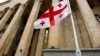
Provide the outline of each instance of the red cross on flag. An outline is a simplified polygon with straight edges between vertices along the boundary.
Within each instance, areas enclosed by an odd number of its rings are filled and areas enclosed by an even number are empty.
[[[62,1],[58,3],[53,6],[50,7],[38,20],[34,22],[34,28],[36,29],[45,28],[53,26],[58,23],[63,19],[69,15],[70,11],[69,5],[67,1]]]

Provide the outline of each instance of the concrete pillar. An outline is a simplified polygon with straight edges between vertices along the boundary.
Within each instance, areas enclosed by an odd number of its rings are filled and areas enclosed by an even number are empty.
[[[17,56],[17,55],[19,52],[21,48],[23,51],[24,56],[27,56],[30,44],[34,30],[33,24],[36,19],[38,15],[41,3],[41,0],[35,0],[34,3],[34,5],[32,9],[31,13],[29,17],[26,25],[23,33],[20,41],[17,49],[16,52],[15,56]]]
[[[25,7],[24,5],[20,5],[17,12],[16,13],[8,27],[0,40],[0,56],[3,56],[1,55],[5,52],[4,51],[9,49],[12,42],[15,36],[20,25],[22,19],[21,18],[22,15],[24,11]]]
[[[11,8],[9,9],[8,9],[6,13],[0,21],[0,29],[1,31],[3,27],[6,23],[13,12],[14,10],[15,9]]]
[[[88,2],[87,4],[87,0],[76,0],[77,3],[80,11],[82,15],[84,20],[89,34],[93,47],[100,47],[100,26],[96,20],[92,11],[90,8]]]
[[[51,47],[59,48],[59,41],[60,33],[59,35],[60,31],[59,33],[60,29],[59,31],[60,24],[56,24],[56,25],[50,28],[49,33],[48,46],[48,48],[53,48]],[[52,0],[52,5],[60,1],[58,0]]]
[[[40,31],[38,40],[37,45],[35,56],[42,56],[43,46],[44,42],[45,38],[44,40],[45,36],[45,29],[41,29]]]

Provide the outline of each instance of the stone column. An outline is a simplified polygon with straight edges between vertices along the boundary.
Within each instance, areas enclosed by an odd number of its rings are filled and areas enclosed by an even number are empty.
[[[92,43],[93,47],[100,47],[100,26],[98,22],[97,22],[93,13],[89,6],[89,3],[88,5],[87,0],[76,0],[77,3],[80,11],[82,15],[86,25],[87,29],[88,32]]]
[[[20,5],[17,12],[16,13],[8,27],[0,40],[0,56],[2,56],[2,54],[6,51],[4,50],[8,50],[9,49],[12,42],[16,34],[21,22],[21,17],[24,11],[25,7],[24,5]]]
[[[23,33],[20,41],[17,49],[16,52],[15,56],[17,56],[17,55],[19,52],[21,48],[23,51],[24,56],[27,56],[30,44],[34,30],[33,24],[36,19],[38,15],[41,3],[41,0],[35,0],[34,3],[34,5],[32,9],[31,13],[29,17],[26,25]]]
[[[29,55],[27,56],[34,56],[35,54],[36,49],[38,40],[40,30],[36,30],[34,36],[33,35],[33,40],[31,45],[31,49]]]
[[[45,35],[45,29],[41,29],[40,31],[38,40],[36,50],[35,56],[42,56],[42,50],[43,52],[42,48],[43,50],[43,46]]]
[[[4,16],[0,21],[0,29],[1,31],[3,27],[6,23],[13,12],[14,10],[15,9],[12,8],[8,9],[8,10]]]
[[[51,47],[58,48],[59,48],[59,36],[60,38],[59,30],[60,24],[56,24],[56,25],[50,28],[49,33],[48,46],[48,48],[53,48]],[[60,1],[58,0],[52,0],[52,5]]]

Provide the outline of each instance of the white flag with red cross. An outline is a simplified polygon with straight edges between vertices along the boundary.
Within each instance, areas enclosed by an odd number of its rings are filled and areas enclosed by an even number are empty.
[[[58,23],[63,19],[69,15],[70,14],[70,10],[69,3],[66,1],[62,1],[50,7],[38,20],[34,22],[34,28],[36,29],[45,28],[53,26]]]

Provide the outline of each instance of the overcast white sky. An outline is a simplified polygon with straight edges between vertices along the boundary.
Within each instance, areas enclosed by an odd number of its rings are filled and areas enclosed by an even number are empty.
[[[1,3],[5,1],[8,1],[6,0],[0,0],[0,4]]]

